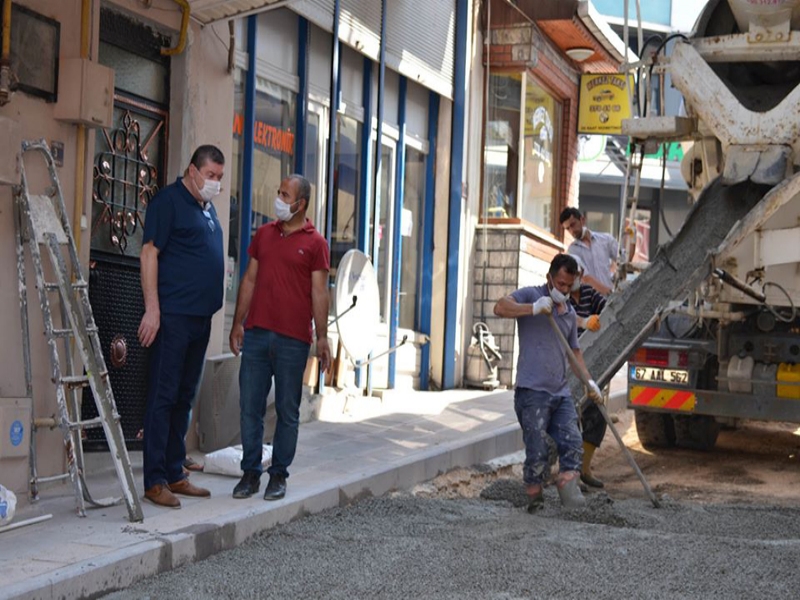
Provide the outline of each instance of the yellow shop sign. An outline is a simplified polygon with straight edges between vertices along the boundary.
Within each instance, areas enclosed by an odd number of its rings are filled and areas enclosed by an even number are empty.
[[[633,87],[633,76],[613,73],[605,74],[581,74],[578,125],[578,133],[589,134],[621,134],[621,120],[631,118],[631,106],[629,98],[629,86]]]

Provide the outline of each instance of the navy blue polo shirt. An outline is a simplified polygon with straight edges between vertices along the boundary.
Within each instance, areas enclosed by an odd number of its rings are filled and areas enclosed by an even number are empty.
[[[148,204],[145,219],[143,243],[153,242],[158,251],[158,294],[161,313],[209,317],[222,307],[223,299],[224,275],[224,258],[222,229],[214,207],[211,203],[206,203],[204,207],[192,196],[179,177],[176,182],[161,189]]]

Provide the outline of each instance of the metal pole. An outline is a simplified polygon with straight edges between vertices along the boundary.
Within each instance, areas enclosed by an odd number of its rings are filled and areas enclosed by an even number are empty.
[[[256,101],[256,61],[258,17],[254,15],[247,19],[247,40],[248,63],[245,85],[243,139],[242,172],[241,197],[239,202],[240,220],[239,276],[242,280],[247,267],[248,250],[251,238],[253,178],[254,150],[255,107]]]
[[[406,107],[407,79],[400,75],[398,106],[398,114],[399,138],[397,144],[393,231],[391,235],[392,245],[392,263],[391,298],[389,321],[390,328],[389,339],[390,347],[395,345],[399,324],[399,308],[402,256],[402,243],[401,226],[403,207],[405,168],[405,151]],[[391,390],[395,387],[396,371],[396,354],[392,353],[389,357],[388,386]]]
[[[339,79],[340,57],[339,25],[340,21],[340,0],[335,0],[334,7],[331,76],[330,85],[330,99],[328,147],[327,181],[326,222],[325,226],[326,236],[330,249],[332,242],[332,231],[333,209],[335,191],[334,186],[335,171],[336,167],[335,158],[337,123],[339,105]]]
[[[630,452],[625,445],[621,437],[615,427],[607,412],[605,406],[598,404],[598,408],[607,424],[613,434],[630,465],[636,474],[643,486],[654,507],[659,509],[660,505],[651,488]],[[582,366],[579,364],[571,347],[556,323],[552,314],[549,314],[548,320],[565,352],[568,359],[578,377],[585,386],[589,388],[589,382],[583,372]]]
[[[296,100],[294,166],[295,172],[305,175],[306,165],[306,149],[307,133],[306,129],[308,113],[308,84],[309,62],[309,33],[310,29],[308,20],[302,17],[298,17],[298,92]]]
[[[432,292],[434,239],[436,150],[438,132],[439,104],[440,100],[438,94],[432,91],[429,94],[428,117],[428,154],[426,158],[424,213],[422,228],[422,263],[420,281],[419,331],[430,337],[432,328]],[[431,342],[422,346],[420,361],[420,390],[425,391],[429,389]]]
[[[456,15],[455,58],[451,136],[451,147],[449,187],[445,306],[442,389],[452,389],[455,385],[457,331],[459,320],[457,315],[459,302],[460,231],[463,208],[464,146],[464,134],[466,123],[467,43],[469,32],[469,12],[470,2],[466,0],[456,0]]]

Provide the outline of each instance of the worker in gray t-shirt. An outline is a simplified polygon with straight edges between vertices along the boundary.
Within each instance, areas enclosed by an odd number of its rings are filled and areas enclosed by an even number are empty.
[[[587,372],[577,339],[576,314],[568,301],[568,295],[577,272],[577,264],[574,258],[565,254],[558,254],[551,263],[545,285],[522,288],[499,300],[493,310],[497,316],[517,319],[520,352],[517,367],[517,377],[515,395],[515,411],[522,429],[526,452],[524,479],[530,501],[528,510],[532,512],[543,505],[543,483],[548,465],[549,451],[546,436],[552,437],[558,450],[560,471],[556,484],[563,504],[570,508],[583,506],[585,502],[577,485],[582,461],[582,440],[578,425],[578,418],[567,380],[567,359],[566,352],[548,320],[552,317],[569,344],[586,378],[590,380],[589,397],[598,402],[603,401],[600,389]]]

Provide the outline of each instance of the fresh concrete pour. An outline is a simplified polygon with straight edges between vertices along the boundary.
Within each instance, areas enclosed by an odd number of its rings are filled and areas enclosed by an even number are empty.
[[[709,253],[719,246],[734,226],[756,206],[769,188],[748,183],[725,187],[717,180],[705,190],[699,200],[693,207],[675,238],[660,248],[649,267],[628,285],[611,296],[601,316],[602,328],[597,332],[586,331],[581,337],[580,342],[587,368],[597,382],[602,386],[609,380],[603,376],[630,343],[637,337],[659,308],[665,308],[667,302],[683,298],[710,275]],[[580,398],[583,394],[583,387],[575,376],[570,377],[574,397]],[[628,357],[621,357],[622,363]]]
[[[728,505],[702,505],[661,498],[662,508],[656,509],[644,498],[614,500],[605,493],[589,494],[586,509],[562,510],[553,487],[545,489],[545,508],[531,516],[525,510],[527,500],[515,466],[485,467],[447,474],[412,491],[327,511],[266,532],[235,549],[106,597],[116,599],[162,598],[196,600],[228,598],[637,598],[795,598],[800,584],[800,508]]]

